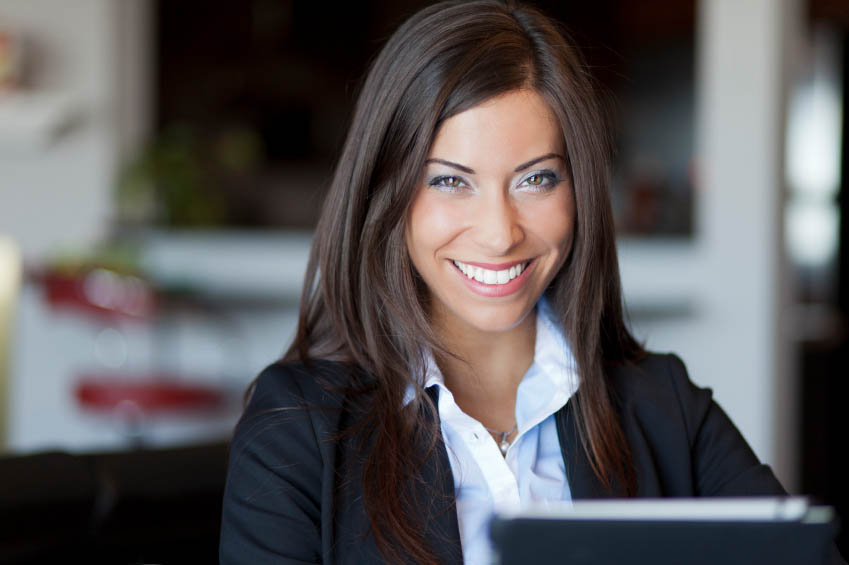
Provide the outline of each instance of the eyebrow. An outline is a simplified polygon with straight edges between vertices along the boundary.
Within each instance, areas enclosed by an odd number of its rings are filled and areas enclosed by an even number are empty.
[[[544,155],[540,156],[520,165],[514,169],[514,172],[520,172],[540,162],[553,158],[558,158],[565,161],[565,159],[560,155],[556,153],[549,153]],[[439,163],[459,170],[468,174],[476,174],[474,170],[463,165],[446,160],[437,158],[431,158],[426,161],[425,164],[435,163]]]

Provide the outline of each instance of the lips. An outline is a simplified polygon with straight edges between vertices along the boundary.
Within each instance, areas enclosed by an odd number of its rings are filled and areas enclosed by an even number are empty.
[[[487,297],[504,297],[513,294],[522,288],[534,266],[536,260],[532,259],[496,265],[480,263],[465,263],[457,260],[452,261],[456,271],[469,289],[479,295]],[[482,267],[482,265],[492,265],[495,269]]]

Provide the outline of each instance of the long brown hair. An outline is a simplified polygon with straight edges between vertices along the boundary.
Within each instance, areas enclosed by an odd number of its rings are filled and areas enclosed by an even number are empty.
[[[433,555],[416,521],[414,500],[399,500],[397,486],[412,478],[424,458],[420,444],[409,440],[414,431],[425,434],[431,450],[439,437],[436,409],[420,385],[426,351],[451,355],[436,337],[429,322],[425,290],[409,259],[404,236],[408,214],[431,145],[442,122],[497,95],[521,88],[532,89],[545,98],[561,124],[576,203],[576,224],[572,251],[546,292],[573,347],[581,381],[574,400],[580,438],[598,479],[609,489],[630,496],[636,487],[627,443],[618,421],[605,372],[607,365],[634,359],[643,353],[624,325],[613,221],[608,192],[611,145],[591,80],[581,57],[554,22],[536,10],[510,2],[483,0],[470,2],[444,2],[427,7],[411,17],[393,35],[372,64],[360,92],[352,122],[319,221],[305,278],[297,336],[284,359],[304,361],[330,359],[345,361],[370,378],[373,385],[367,389],[370,406],[358,431],[367,430],[372,443],[365,443],[364,500],[376,544],[386,560],[397,561],[404,555],[416,562],[433,562]],[[411,409],[400,409],[409,386],[418,392]],[[349,387],[364,389],[353,375]]]

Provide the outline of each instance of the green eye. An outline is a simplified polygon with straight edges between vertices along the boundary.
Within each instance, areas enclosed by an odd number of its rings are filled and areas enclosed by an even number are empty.
[[[552,171],[545,170],[533,173],[532,173],[523,180],[520,186],[525,188],[527,190],[539,192],[546,191],[555,187],[560,181],[556,174]]]
[[[451,176],[447,175],[445,176],[439,176],[430,181],[429,184],[434,187],[444,189],[455,190],[463,188],[466,183],[460,176]]]

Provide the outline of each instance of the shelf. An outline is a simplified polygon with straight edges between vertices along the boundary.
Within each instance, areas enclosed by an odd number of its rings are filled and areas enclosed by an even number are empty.
[[[44,150],[64,131],[72,124],[77,114],[77,109],[72,96],[63,93],[47,92],[15,92],[11,93],[0,93],[0,155],[7,153],[24,153]]]

